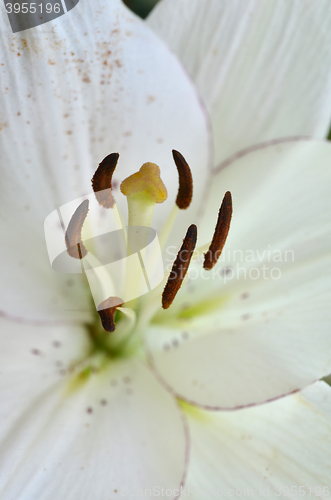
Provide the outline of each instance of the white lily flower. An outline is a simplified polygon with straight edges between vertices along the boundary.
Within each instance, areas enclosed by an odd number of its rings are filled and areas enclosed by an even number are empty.
[[[291,138],[255,143],[286,134],[324,136],[331,112],[330,81],[331,43],[328,22],[331,12],[328,1],[311,4],[299,2],[210,2],[203,18],[196,13],[206,2],[178,2],[183,14],[173,23],[168,20],[177,7],[171,0],[163,0],[149,21],[166,38],[165,24],[176,32],[170,42],[190,71],[211,115],[216,162],[212,158],[209,119],[194,85],[174,55],[160,39],[118,1],[79,3],[72,11],[52,23],[14,35],[9,34],[6,13],[1,11],[4,99],[0,109],[2,181],[2,228],[0,393],[2,397],[0,441],[1,499],[105,499],[125,496],[133,498],[156,496],[205,498],[208,487],[232,497],[251,489],[253,497],[295,494],[327,498],[330,475],[330,389],[323,381],[305,387],[331,371],[330,304],[330,175],[331,145],[323,141]],[[200,254],[212,238],[222,197],[227,190],[232,192],[234,210],[229,236],[218,264],[210,271],[203,270],[199,258],[190,264],[191,276],[166,310],[162,310],[159,288],[123,309],[130,321],[130,338],[144,341],[144,346],[115,355],[94,342],[103,331],[85,277],[53,272],[49,263],[44,237],[43,221],[53,210],[91,192],[90,180],[99,162],[110,153],[119,151],[121,157],[112,180],[117,205],[124,214],[124,198],[115,186],[150,161],[158,163],[169,199],[155,208],[152,225],[160,234],[167,220],[173,223],[166,250],[175,247],[175,257],[189,224],[197,224]],[[173,147],[185,155],[193,174],[193,201],[187,210],[172,210],[177,196],[178,175],[171,156]],[[264,265],[272,260],[281,275],[264,277]],[[237,272],[233,249],[245,256]],[[184,42],[190,36],[198,44],[187,49]],[[124,318],[119,318],[114,334],[119,335]],[[241,409],[235,412],[208,411]]]

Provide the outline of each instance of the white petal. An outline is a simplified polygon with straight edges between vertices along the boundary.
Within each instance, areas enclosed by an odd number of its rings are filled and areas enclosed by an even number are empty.
[[[199,410],[188,412],[192,442],[191,464],[185,490],[191,489],[190,498],[195,500],[207,497],[207,491],[214,491],[213,497],[273,498],[292,498],[296,497],[329,499],[330,490],[330,467],[331,399],[330,388],[323,381],[309,387],[299,394],[287,397],[269,404],[232,413],[212,413]]]
[[[0,338],[1,342],[0,361],[0,391],[2,403],[1,414],[0,439],[4,439],[11,427],[22,425],[22,416],[28,415],[36,402],[55,387],[67,376],[69,372],[91,352],[91,344],[85,328],[73,326],[33,326],[10,321],[0,318]]]
[[[160,215],[170,209],[177,192],[177,172],[171,156],[171,148],[177,148],[186,156],[194,171],[208,163],[209,148],[206,118],[192,83],[174,56],[144,23],[129,12],[120,1],[113,0],[104,3],[98,0],[92,4],[81,2],[67,14],[46,25],[12,35],[5,11],[1,11],[2,50],[2,85],[5,90],[0,108],[2,181],[1,210],[3,214],[1,221],[2,250],[6,256],[1,265],[2,309],[6,314],[31,320],[54,320],[68,316],[79,319],[89,307],[89,289],[79,281],[75,289],[64,297],[65,283],[71,276],[62,276],[51,270],[47,256],[43,232],[43,222],[47,215],[61,205],[91,192],[90,179],[99,162],[111,152],[118,151],[121,157],[114,179],[114,184],[138,169],[146,160],[158,163],[169,192],[169,202],[159,210]],[[195,198],[199,199],[198,185]],[[158,224],[157,216],[153,224]]]
[[[156,485],[166,488],[177,489],[184,480],[188,459],[188,439],[184,420],[175,400],[156,380],[150,371],[141,363],[133,360],[113,361],[86,376],[75,374],[59,377],[52,373],[61,369],[55,365],[66,356],[66,350],[75,342],[65,332],[54,329],[54,336],[40,326],[35,334],[30,327],[20,327],[21,336],[7,328],[7,335],[12,337],[4,343],[6,350],[1,365],[1,400],[6,402],[1,409],[1,474],[0,479],[2,498],[47,499],[60,498],[107,498],[128,488],[151,488]],[[51,344],[52,339],[63,339],[63,332],[67,336],[59,348]],[[30,346],[40,347],[40,354],[32,354]],[[30,340],[20,345],[23,334]],[[44,332],[47,342],[41,338]],[[16,340],[16,349],[11,350]],[[92,357],[91,366],[95,363]]]
[[[168,385],[183,398],[205,407],[232,408],[263,402],[302,388],[331,372],[330,302],[331,298],[330,270],[331,266],[331,200],[329,194],[331,175],[331,143],[311,142],[298,144],[287,143],[266,147],[239,158],[219,173],[212,183],[212,191],[207,198],[210,202],[205,221],[198,226],[211,231],[211,213],[217,214],[216,204],[220,186],[233,192],[234,212],[227,246],[219,262],[212,271],[202,271],[202,264],[196,264],[191,273],[192,280],[179,294],[168,314],[158,314],[148,340],[156,368]],[[224,269],[230,269],[230,274],[224,273]]]
[[[329,1],[311,2],[276,0],[251,0],[244,2],[240,0],[162,0],[151,13],[148,22],[158,35],[164,39],[180,58],[192,76],[206,104],[212,119],[217,163],[237,151],[252,144],[272,138],[289,135],[312,135],[325,138],[329,127],[331,111],[331,34],[329,28],[331,13],[331,6]]]
[[[225,191],[231,191],[233,202],[233,215],[227,243],[227,250],[241,249],[244,253],[250,249],[260,252],[260,260],[267,260],[268,255],[261,253],[266,250],[276,250],[293,249],[296,261],[308,259],[319,253],[323,253],[331,246],[331,221],[329,216],[331,205],[328,187],[331,177],[330,163],[331,159],[331,144],[325,141],[303,140],[289,140],[278,140],[257,145],[232,157],[223,168],[217,169],[210,179],[208,191],[205,196],[206,202],[201,209],[204,213],[204,217],[199,223],[199,232],[200,244],[211,240],[216,222],[219,208]],[[226,250],[221,259],[224,263],[229,259]]]

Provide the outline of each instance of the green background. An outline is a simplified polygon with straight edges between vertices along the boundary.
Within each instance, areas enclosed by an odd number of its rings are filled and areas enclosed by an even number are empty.
[[[132,10],[137,14],[143,18],[145,18],[152,9],[154,6],[158,1],[159,0],[124,0],[124,3]]]

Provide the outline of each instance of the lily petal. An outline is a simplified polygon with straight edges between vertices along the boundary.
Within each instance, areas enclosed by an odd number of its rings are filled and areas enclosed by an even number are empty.
[[[331,266],[331,201],[329,196],[331,153],[331,143],[310,141],[303,143],[286,143],[265,147],[238,158],[214,178],[208,199],[210,203],[202,229],[211,225],[211,207],[216,205],[220,186],[233,192],[234,212],[227,245],[219,262],[212,271],[202,271],[202,264],[196,263],[187,287],[180,291],[173,305],[173,312],[166,317],[162,312],[156,317],[147,340],[157,371],[174,392],[190,402],[210,408],[228,409],[260,403],[300,389],[331,372],[330,304],[331,296],[330,272]]]
[[[296,395],[290,396],[269,404],[232,413],[216,413],[188,409],[187,413],[189,420],[192,443],[191,463],[185,491],[191,490],[190,497],[195,500],[207,497],[208,492],[214,491],[210,496],[220,497],[223,490],[223,497],[238,496],[253,498],[267,497],[272,499],[299,496],[328,499],[330,491],[330,466],[331,462],[330,445],[331,389],[324,382],[318,382]]]
[[[0,395],[5,404],[1,404],[1,420],[0,439],[3,440],[11,428],[22,424],[22,415],[29,415],[33,404],[58,385],[71,373],[75,366],[85,359],[92,349],[91,343],[85,328],[75,325],[40,326],[21,324],[0,318],[0,338],[1,342],[0,363],[1,368],[0,383]]]
[[[137,491],[155,486],[174,489],[183,484],[188,463],[188,437],[183,416],[175,400],[156,380],[152,373],[140,362],[131,360],[115,361],[101,365],[99,373],[93,358],[83,371],[76,370],[58,380],[50,373],[58,369],[52,359],[62,360],[60,351],[74,345],[78,332],[71,330],[72,338],[62,330],[42,327],[32,328],[7,322],[5,350],[1,357],[1,397],[7,401],[2,407],[1,423],[0,484],[3,498],[22,498],[26,499],[63,497],[74,500],[78,498],[107,498],[111,495],[133,488]],[[50,341],[54,338],[63,340],[63,346],[53,346]],[[30,346],[38,345],[40,353],[31,353]],[[138,492],[129,496],[135,498],[141,497]],[[58,359],[51,351],[58,352]],[[64,343],[63,332],[67,336]]]
[[[244,252],[250,249],[260,252],[258,258],[263,261],[267,256],[260,253],[267,249],[274,250],[294,249],[295,261],[308,259],[319,253],[325,252],[331,245],[330,229],[331,225],[330,217],[331,203],[327,187],[331,174],[330,166],[331,146],[330,142],[289,137],[259,144],[237,153],[211,175],[205,197],[206,201],[200,209],[205,215],[199,222],[199,245],[211,240],[216,222],[217,213],[222,200],[223,191],[231,190],[233,201],[233,215],[227,242],[227,249],[240,249]],[[225,262],[229,254],[225,251],[221,261]]]
[[[300,1],[273,0],[266,2],[262,0],[235,1],[221,0],[162,0],[151,13],[147,22],[155,31],[177,54],[192,76],[206,104],[212,120],[215,148],[216,164],[237,151],[257,142],[288,135],[312,135],[325,138],[330,123],[331,107],[331,36],[329,28],[331,13],[331,6],[328,0],[308,4]]]
[[[91,4],[81,2],[67,14],[47,24],[13,35],[10,30],[5,11],[1,10],[1,31],[6,34],[2,39],[2,80],[5,91],[0,108],[2,183],[1,210],[4,214],[0,226],[3,253],[7,256],[1,262],[2,311],[13,318],[49,322],[69,317],[80,320],[85,311],[89,309],[89,289],[79,279],[69,295],[65,285],[68,277],[52,271],[47,257],[43,229],[44,219],[56,208],[92,191],[90,179],[101,160],[111,152],[119,152],[121,157],[113,179],[114,186],[149,160],[158,163],[169,192],[169,201],[158,211],[159,219],[155,217],[155,228],[170,209],[177,193],[177,188],[170,191],[177,179],[177,172],[171,156],[172,147],[182,151],[195,171],[208,163],[209,143],[205,114],[193,85],[176,58],[143,22],[130,13],[119,0],[104,2],[99,0]],[[199,201],[199,190],[197,185],[196,196]]]

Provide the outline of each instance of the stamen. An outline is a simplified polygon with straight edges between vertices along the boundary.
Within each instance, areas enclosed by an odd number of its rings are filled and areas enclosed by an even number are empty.
[[[230,192],[228,191],[224,196],[219,212],[216,226],[212,241],[207,252],[206,252],[203,266],[205,270],[210,270],[213,268],[221,254],[227,238],[230,226],[232,214],[232,197]]]
[[[177,167],[179,178],[179,188],[177,196],[176,201],[177,206],[181,209],[187,209],[191,202],[193,194],[193,181],[191,171],[189,166],[183,156],[176,150],[172,150],[174,160]]]
[[[174,263],[164,290],[162,296],[162,305],[163,309],[169,308],[175,298],[176,295],[179,290],[187,272],[197,241],[197,225],[192,224],[188,229],[180,250]]]
[[[103,160],[99,165],[92,179],[92,186],[95,193],[96,198],[100,205],[106,208],[112,208],[115,202],[114,198],[111,193],[112,185],[112,177],[116,167],[118,161],[119,155],[118,153],[111,153],[103,159]]]
[[[121,307],[124,303],[122,299],[118,297],[110,297],[98,305],[97,311],[99,315],[104,329],[109,332],[115,332],[115,326],[114,315],[116,311],[117,307]]]
[[[67,249],[68,254],[72,257],[77,259],[81,259],[87,255],[87,250],[83,244],[81,238],[81,234],[82,228],[88,212],[89,204],[89,200],[84,200],[78,207],[72,216],[65,234],[65,241]]]

